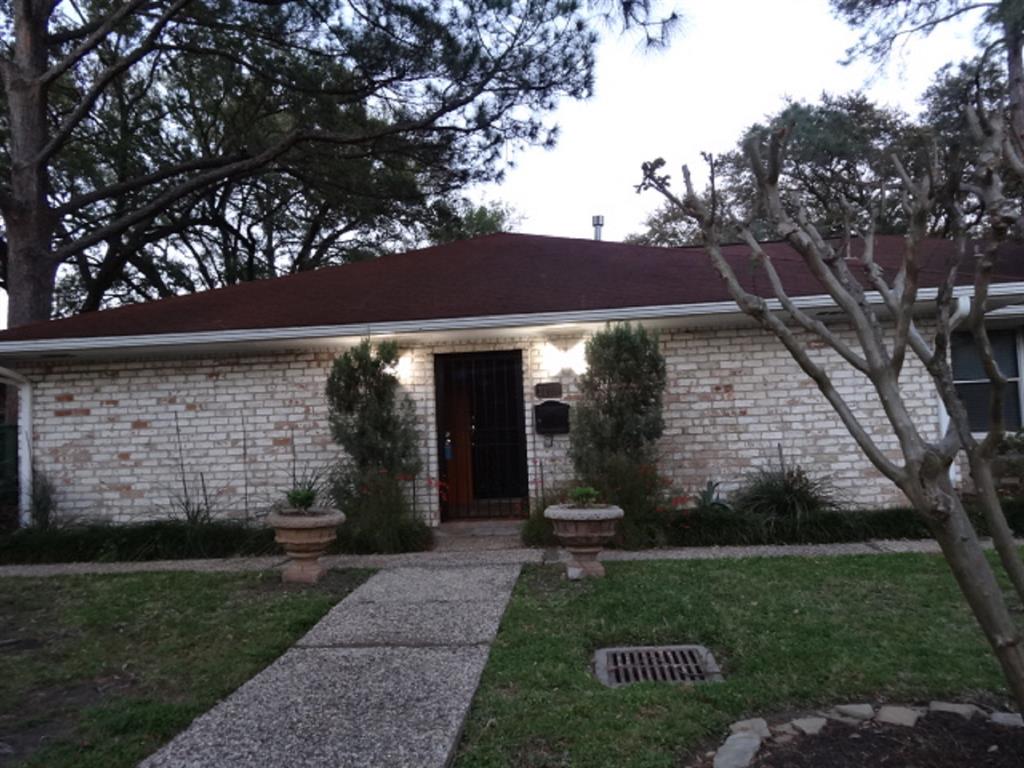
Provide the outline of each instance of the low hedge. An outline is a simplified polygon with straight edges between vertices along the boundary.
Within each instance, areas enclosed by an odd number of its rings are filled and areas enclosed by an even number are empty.
[[[239,556],[261,556],[279,554],[281,550],[274,540],[274,531],[267,527],[236,522],[213,522],[192,525],[182,521],[156,521],[118,525],[106,523],[76,525],[47,529],[27,528],[0,534],[0,564],[43,564],[47,563],[139,561],[220,558]],[[420,521],[409,520],[407,524],[398,525],[382,545],[379,537],[371,537],[346,525],[339,527],[338,538],[329,551],[333,554],[345,553],[360,554],[421,551],[432,546],[432,530]]]
[[[667,546],[739,546],[860,542],[876,539],[924,539],[932,537],[921,517],[910,508],[887,508],[889,509],[836,511],[820,513],[797,523],[790,519],[772,519],[730,509],[673,513],[642,521],[644,527],[655,532],[646,537],[646,541]],[[536,512],[522,527],[522,540],[528,546],[549,546],[557,543],[549,522]],[[1014,535],[1024,537],[1024,498],[1003,500],[1003,509]],[[968,505],[968,510],[980,535],[989,535],[981,512]],[[620,540],[612,545],[621,547],[625,542]]]
[[[213,522],[202,524],[190,524],[179,521],[157,521],[117,525],[106,523],[76,525],[47,529],[27,528],[0,535],[0,564],[17,564],[83,562],[143,561],[170,559],[191,559],[265,555],[277,552],[273,530],[235,522]]]

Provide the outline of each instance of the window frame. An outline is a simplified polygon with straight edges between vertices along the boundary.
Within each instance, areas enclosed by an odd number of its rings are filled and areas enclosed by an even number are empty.
[[[1007,386],[1016,385],[1016,389],[1020,419],[1020,424],[1013,426],[1004,424],[1004,430],[1009,433],[1024,429],[1024,326],[1001,327],[988,328],[989,331],[1008,331],[1012,333],[1014,338],[1014,345],[1018,370],[1016,378],[1008,378]],[[950,344],[950,363],[954,386],[956,390],[961,384],[991,384],[989,378],[973,379],[959,379],[953,369],[952,354],[952,338]],[[976,431],[972,429],[972,435],[982,437],[988,434],[988,430]],[[963,333],[971,337],[973,344],[973,334],[968,330],[954,333]]]

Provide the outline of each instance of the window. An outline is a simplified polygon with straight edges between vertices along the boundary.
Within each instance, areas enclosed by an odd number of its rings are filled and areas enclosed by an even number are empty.
[[[991,386],[983,367],[971,333],[956,333],[952,339],[952,367],[957,391],[967,410],[972,431],[988,432]],[[1009,430],[1021,429],[1020,369],[1018,359],[1017,332],[1013,330],[990,330],[989,335],[995,359],[1001,371],[1008,380],[1004,395],[1003,415],[1005,428]]]

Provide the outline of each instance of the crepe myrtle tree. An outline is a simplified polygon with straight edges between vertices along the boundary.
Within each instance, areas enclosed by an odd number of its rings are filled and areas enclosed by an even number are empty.
[[[794,303],[748,221],[736,221],[715,189],[715,159],[705,154],[711,168],[709,189],[696,191],[689,169],[683,166],[683,192],[672,191],[661,159],[644,164],[641,189],[655,189],[697,228],[706,253],[739,307],[779,340],[808,377],[812,379],[872,464],[902,490],[933,533],[957,582],[1001,666],[1010,691],[1024,710],[1024,641],[948,473],[953,461],[963,452],[1002,565],[1019,599],[1024,599],[1024,567],[1001,508],[992,475],[991,460],[1004,436],[1003,409],[1007,379],[996,361],[985,324],[991,280],[1001,244],[1022,234],[1024,155],[1024,5],[1017,0],[978,3],[958,0],[831,0],[834,11],[865,32],[852,53],[883,60],[896,44],[967,14],[981,14],[976,34],[983,47],[969,104],[963,110],[965,131],[941,148],[934,140],[920,158],[893,158],[894,179],[906,222],[906,246],[896,274],[888,278],[873,256],[879,205],[869,198],[867,212],[836,196],[844,224],[842,245],[836,248],[813,223],[799,194],[790,197],[780,191],[789,126],[779,127],[766,142],[753,135],[744,146],[753,188],[770,232],[788,242],[843,314],[857,338],[853,345]],[[901,451],[899,460],[886,454],[834,384],[829,372],[808,352],[807,337],[815,339],[864,376],[876,394]],[[976,438],[954,385],[949,353],[955,321],[961,320],[972,334],[991,387],[988,432]],[[955,243],[937,290],[934,330],[926,331],[914,321],[928,221],[945,216],[944,234]],[[946,433],[931,438],[928,427],[917,424],[898,379],[908,356],[916,357],[925,368],[950,418]],[[779,309],[744,288],[720,250],[724,231],[738,232],[765,275]],[[1000,59],[1005,90],[996,98],[985,88],[982,70]],[[962,270],[973,270],[973,289],[966,309],[953,291]],[[848,262],[853,234],[862,242],[859,263]]]
[[[744,146],[762,209],[777,234],[794,248],[807,270],[842,311],[857,340],[853,345],[827,325],[802,310],[789,295],[770,257],[745,222],[735,220],[719,203],[715,188],[714,158],[705,154],[711,168],[709,191],[697,192],[688,166],[682,166],[683,192],[675,193],[661,159],[644,164],[641,189],[654,189],[699,228],[704,249],[740,309],[780,341],[805,374],[812,379],[870,462],[905,494],[939,543],[951,571],[999,661],[1010,690],[1024,710],[1024,643],[975,529],[949,476],[950,465],[962,451],[966,456],[1000,560],[1018,595],[1024,600],[1024,567],[997,497],[990,462],[1004,434],[1003,413],[1006,379],[995,359],[984,321],[991,278],[1000,246],[1021,223],[1021,206],[1003,196],[1003,170],[1020,174],[1024,166],[1019,143],[1009,141],[1003,118],[971,109],[971,124],[981,147],[973,185],[961,185],[959,173],[944,174],[937,151],[931,153],[926,172],[913,179],[898,158],[894,158],[908,226],[905,250],[896,275],[888,278],[874,257],[875,233],[871,222],[859,229],[851,225],[841,245],[834,244],[811,221],[801,201],[780,194],[787,129],[773,133],[766,147],[754,137]],[[954,290],[960,270],[970,265],[974,272],[973,298],[965,322],[974,337],[992,388],[989,431],[983,439],[975,438],[954,384],[948,351],[959,304]],[[876,394],[900,449],[900,460],[888,455],[838,388],[826,368],[809,351],[807,337],[814,338],[865,377]],[[914,320],[929,220],[941,206],[952,223],[955,254],[946,261],[936,303],[935,331],[927,331]],[[900,374],[911,355],[921,361],[950,417],[946,433],[932,438],[929,426],[916,423],[911,400],[901,387]],[[722,252],[723,232],[737,231],[766,277],[779,311],[763,296],[747,291]],[[965,198],[975,195],[984,207],[988,235],[981,241],[969,237],[962,212]],[[850,262],[851,230],[863,241],[859,262]],[[863,220],[862,212],[848,211],[847,222]],[[867,291],[877,292],[878,304]]]

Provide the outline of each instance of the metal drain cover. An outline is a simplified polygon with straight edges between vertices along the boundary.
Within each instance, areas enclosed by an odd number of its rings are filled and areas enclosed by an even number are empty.
[[[705,646],[693,645],[674,645],[670,646],[645,646],[608,648],[596,650],[594,658],[594,671],[597,678],[605,685],[613,688],[640,682],[659,682],[677,684],[704,682],[718,682],[724,679],[712,653]]]

